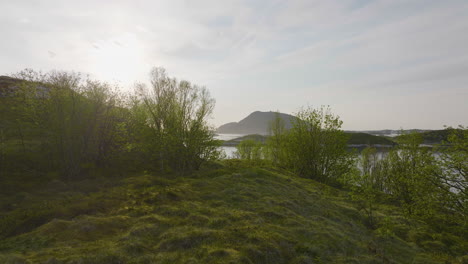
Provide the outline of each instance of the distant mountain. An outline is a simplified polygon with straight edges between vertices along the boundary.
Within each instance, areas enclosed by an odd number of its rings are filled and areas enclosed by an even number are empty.
[[[255,111],[245,118],[238,122],[233,122],[222,125],[217,129],[217,133],[224,134],[259,134],[264,135],[268,134],[269,126],[270,122],[275,118],[277,112],[267,112]],[[292,126],[291,122],[296,118],[288,114],[280,113],[280,117],[285,121],[285,128],[289,130]]]

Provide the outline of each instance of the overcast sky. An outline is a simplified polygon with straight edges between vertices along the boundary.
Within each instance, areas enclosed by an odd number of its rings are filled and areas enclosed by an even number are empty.
[[[238,121],[253,111],[279,110],[286,113],[294,113],[302,106],[330,105],[333,111],[342,117],[345,129],[423,128],[440,129],[445,125],[468,125],[468,0],[284,0],[280,1],[238,0],[97,1],[93,0],[68,1],[58,0],[25,1],[0,0],[0,75],[10,74],[25,68],[47,71],[52,69],[80,71],[106,81],[117,82],[129,91],[135,81],[145,81],[152,66],[164,66],[172,76],[188,80],[207,87],[217,102],[211,123],[217,126],[227,122]]]

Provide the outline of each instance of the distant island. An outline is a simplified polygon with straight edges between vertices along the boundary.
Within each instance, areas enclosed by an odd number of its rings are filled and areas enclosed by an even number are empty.
[[[259,111],[255,111],[250,114],[239,122],[230,122],[222,125],[218,128],[216,132],[220,134],[244,134],[246,135],[251,134],[268,135],[269,123],[275,118],[276,112],[272,111],[265,112]],[[433,131],[426,129],[409,129],[403,130],[399,129],[384,129],[380,130],[362,130],[358,131],[352,130],[345,130],[345,132],[350,133],[364,133],[376,136],[389,136],[394,137],[403,134],[415,132],[418,133],[423,133]],[[286,130],[287,129],[291,129],[293,121],[296,117],[292,115],[284,113],[279,113],[280,117],[284,120]]]
[[[423,133],[428,132],[433,130],[423,129],[403,129],[405,130],[399,129],[383,129],[381,130],[357,130],[359,131],[349,130],[348,130],[344,132],[351,133],[364,133],[377,136],[383,136],[394,137],[398,136],[402,134],[413,133]]]
[[[374,146],[385,147],[391,147],[397,145],[397,143],[386,137],[372,135],[364,133],[359,133],[347,132],[349,135],[348,143],[348,147],[357,148],[362,148],[370,145]],[[236,146],[243,140],[251,140],[263,143],[267,142],[268,135],[252,134],[247,135],[236,138],[229,140],[223,141],[223,146],[231,147]]]
[[[361,131],[347,130],[343,132],[350,134],[350,138],[347,144],[356,146],[363,145],[381,145],[394,146],[398,140],[402,138],[405,134],[414,133],[421,133],[423,138],[423,144],[427,144],[431,145],[435,144],[439,144],[446,140],[449,133],[448,130],[409,129],[404,130],[387,129],[381,130],[363,130]],[[241,140],[248,139],[264,142],[269,132],[269,124],[276,116],[276,112],[272,111],[265,112],[259,111],[255,111],[250,114],[239,122],[231,122],[220,126],[216,132],[219,134],[240,134],[244,136],[223,142],[225,146],[236,146]],[[284,121],[286,130],[292,128],[293,122],[296,117],[292,115],[284,113],[279,113],[279,115]]]

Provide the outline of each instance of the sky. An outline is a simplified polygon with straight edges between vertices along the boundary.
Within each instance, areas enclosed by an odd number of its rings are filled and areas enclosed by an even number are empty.
[[[468,0],[264,0],[166,0],[102,1],[88,0],[73,1],[55,0],[0,0],[0,75],[8,75],[26,68],[44,71],[59,70],[82,72],[98,79],[118,84],[124,91],[132,91],[135,82],[147,81],[152,67],[164,67],[170,75],[206,87],[217,102],[210,123],[215,126],[234,121],[239,121],[253,111],[277,111],[293,114],[302,107],[328,105],[344,122],[343,128],[353,130],[416,128],[427,129],[441,129],[445,126],[468,125]]]

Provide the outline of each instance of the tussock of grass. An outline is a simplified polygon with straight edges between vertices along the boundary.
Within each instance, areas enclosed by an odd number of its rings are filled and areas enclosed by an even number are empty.
[[[96,189],[85,192],[79,191],[86,188],[77,188],[75,192],[61,186],[62,191],[53,196],[40,192],[23,194],[38,203],[22,203],[15,209],[4,212],[0,221],[3,237],[0,241],[0,263],[97,263],[440,263],[457,260],[449,255],[435,252],[449,252],[467,241],[456,237],[438,237],[423,228],[417,229],[410,227],[398,213],[398,208],[383,204],[376,214],[380,219],[389,219],[393,226],[381,225],[374,231],[365,226],[365,217],[349,199],[345,192],[305,179],[271,169],[251,168],[235,161],[228,161],[224,164],[218,164],[189,176],[166,175],[162,176],[147,174],[123,179],[102,189]],[[17,212],[28,210],[42,217],[40,222],[22,229],[17,228],[25,223]],[[17,216],[18,226],[7,226]],[[45,203],[50,205],[44,209],[40,205]]]

